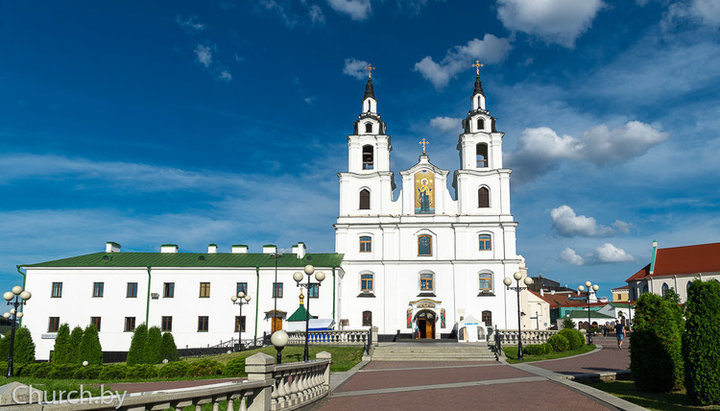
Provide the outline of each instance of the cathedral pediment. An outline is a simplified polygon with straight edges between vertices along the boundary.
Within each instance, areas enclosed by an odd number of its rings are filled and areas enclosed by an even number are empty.
[[[399,172],[403,176],[413,175],[419,171],[430,171],[436,174],[440,175],[444,177],[448,175],[450,171],[441,169],[430,162],[427,155],[421,155],[419,161],[409,169]]]

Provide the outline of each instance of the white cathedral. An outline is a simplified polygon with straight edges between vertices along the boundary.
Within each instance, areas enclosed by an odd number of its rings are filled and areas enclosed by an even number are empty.
[[[297,287],[292,275],[309,263],[326,273],[326,280],[309,290],[309,311],[313,317],[332,319],[335,329],[360,329],[376,325],[381,341],[397,337],[432,339],[451,337],[454,327],[465,318],[475,318],[488,327],[517,328],[515,292],[507,291],[502,279],[522,270],[522,257],[516,253],[516,224],[510,211],[509,169],[502,168],[502,133],[495,130],[495,120],[486,109],[484,92],[478,75],[458,145],[461,167],[452,174],[455,199],[447,188],[448,171],[434,166],[424,149],[416,164],[401,173],[402,187],[394,201],[395,179],[390,169],[391,142],[369,77],[362,101],[362,111],[348,140],[348,170],[338,174],[340,181],[339,216],[335,225],[336,253],[307,253],[302,241],[294,245],[291,253],[279,254],[276,245],[265,245],[261,253],[249,253],[246,245],[233,245],[228,252],[220,252],[218,245],[210,244],[206,253],[185,253],[173,244],[162,245],[159,252],[125,252],[113,241],[101,252],[23,266],[26,279],[25,288],[34,294],[24,309],[23,325],[29,328],[36,343],[38,359],[49,359],[59,324],[84,327],[91,322],[97,326],[104,351],[128,351],[133,329],[142,322],[172,332],[179,348],[211,346],[234,338],[252,339],[286,326],[289,318],[299,308]],[[241,309],[229,299],[240,290],[252,298]]]

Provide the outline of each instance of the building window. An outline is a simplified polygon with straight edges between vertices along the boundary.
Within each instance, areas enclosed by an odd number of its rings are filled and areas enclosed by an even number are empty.
[[[127,283],[127,290],[126,297],[129,298],[137,298],[138,284],[137,282],[131,282]]]
[[[373,274],[362,274],[361,277],[361,291],[367,293],[372,292],[373,290]]]
[[[492,312],[488,310],[486,310],[481,313],[481,319],[483,323],[487,326],[492,326]]]
[[[489,189],[485,187],[481,187],[478,191],[478,207],[481,208],[486,208],[490,207],[489,193]]]
[[[371,252],[372,246],[371,248],[372,242],[372,238],[369,236],[362,236],[359,238],[360,242],[360,252]]]
[[[643,287],[642,292],[642,294],[650,292],[649,291],[649,289],[647,284],[646,283]]]
[[[200,332],[207,332],[209,328],[209,317],[207,316],[198,316],[198,327],[197,331]]]
[[[311,283],[309,288],[308,291],[309,298],[319,298],[319,284],[317,283]]]
[[[374,170],[374,152],[373,154],[374,147],[371,145],[365,145],[362,149],[362,170]],[[370,124],[370,132],[372,131],[372,127]]]
[[[98,332],[99,331],[101,330],[101,317],[91,317],[90,322],[93,326],[94,325]]]
[[[362,316],[362,326],[367,327],[372,326],[372,312],[370,311],[363,311]]]
[[[63,283],[61,282],[53,282],[52,285],[51,294],[51,298],[61,298],[62,296],[62,287]]]
[[[478,168],[484,168],[488,167],[488,147],[486,143],[478,143],[476,146],[476,162]]]
[[[163,298],[174,298],[174,291],[175,283],[173,282],[165,282],[163,288]]]
[[[273,283],[273,287],[272,298],[283,298],[283,283]]]
[[[104,282],[94,282],[93,285],[93,297],[103,297],[104,293]]]
[[[370,191],[367,189],[362,189],[359,194],[359,209],[362,210],[369,210],[370,208]]]
[[[372,128],[373,130],[372,123],[368,122],[366,123],[365,124],[365,132],[370,133],[372,133]]]
[[[482,234],[480,235],[479,236],[479,250],[483,251],[484,250],[492,250],[492,246],[491,235],[487,234]]]
[[[663,283],[662,288],[662,296],[665,296],[669,289],[668,285],[665,283]]]
[[[57,332],[59,327],[59,317],[49,317],[48,328],[48,332]]]
[[[134,317],[125,317],[124,330],[126,332],[131,332],[135,330],[136,318]]]
[[[161,321],[161,330],[169,332],[172,331],[172,321],[173,317],[171,316],[162,316]]]
[[[482,273],[480,274],[479,275],[479,290],[482,292],[492,292],[493,287],[492,280],[492,274],[490,273]]]
[[[477,129],[480,130],[484,130],[485,128],[485,120],[482,118],[478,118],[477,121]]]
[[[236,295],[240,293],[241,292],[247,295],[247,282],[238,282],[236,285]]]
[[[246,316],[235,316],[235,322],[234,331],[237,332],[245,332],[246,330]]]
[[[420,274],[420,290],[423,291],[433,291],[434,289],[434,274],[430,273],[425,273],[427,274]]]
[[[200,282],[199,298],[209,298],[210,296],[210,283],[208,282]]]
[[[432,237],[429,235],[419,235],[418,238],[418,256],[432,256]]]

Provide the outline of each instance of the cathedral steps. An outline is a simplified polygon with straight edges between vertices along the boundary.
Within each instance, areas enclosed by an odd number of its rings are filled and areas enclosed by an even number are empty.
[[[381,361],[495,361],[496,358],[494,353],[488,345],[483,343],[479,344],[443,343],[432,344],[424,343],[381,343],[373,349],[372,360]]]

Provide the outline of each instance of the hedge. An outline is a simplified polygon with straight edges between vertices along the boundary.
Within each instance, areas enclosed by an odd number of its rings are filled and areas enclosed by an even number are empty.
[[[87,366],[81,366],[77,367],[73,376],[76,379],[98,379],[102,369],[102,365],[89,365]]]
[[[138,365],[129,366],[127,372],[127,379],[136,379],[153,378],[158,376],[158,370],[154,365],[150,364],[136,364]]]
[[[569,349],[573,350],[581,348],[585,343],[585,338],[583,334],[579,331],[574,329],[567,328],[558,332],[558,335],[561,335],[567,339],[569,343]]]
[[[224,375],[233,377],[238,376],[245,376],[245,359],[247,358],[241,357],[237,357],[228,361],[224,369]]]
[[[688,396],[699,405],[720,404],[720,283],[713,281],[704,282],[696,279],[688,289],[688,300],[685,306],[685,313],[686,319],[684,332],[682,336],[682,352],[685,372],[684,381]]]
[[[189,375],[198,377],[201,376],[206,376],[223,375],[223,367],[221,363],[217,361],[208,359],[190,363]]]
[[[102,371],[100,373],[99,378],[104,380],[117,379],[123,379],[127,378],[128,372],[128,367],[123,364],[111,364],[103,367]]]
[[[548,338],[548,344],[552,345],[553,350],[557,352],[563,352],[568,350],[570,346],[569,340],[562,335],[556,334]]]
[[[177,362],[172,362],[168,363],[161,368],[158,373],[158,377],[171,378],[179,378],[188,375],[190,367],[189,363],[182,361]]]
[[[523,353],[527,355],[541,355],[550,353],[553,349],[551,345],[547,343],[542,344],[532,344],[527,346],[523,348]]]

